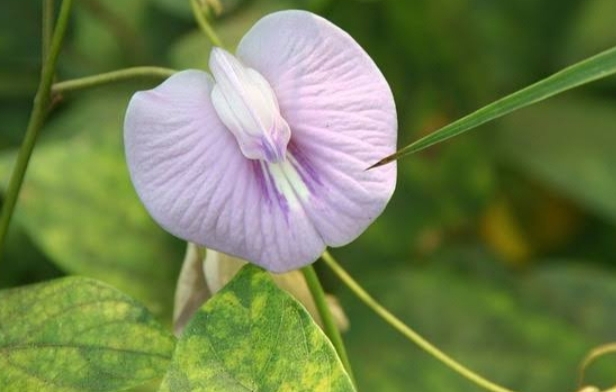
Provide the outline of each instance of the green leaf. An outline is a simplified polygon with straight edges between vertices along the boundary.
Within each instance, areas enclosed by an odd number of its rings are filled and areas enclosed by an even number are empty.
[[[187,326],[177,345],[171,367],[163,382],[161,391],[184,392],[188,391],[229,392],[237,391],[300,392],[313,392],[326,391],[337,392],[354,390],[348,377],[330,342],[316,325],[302,306],[274,284],[267,273],[251,265],[246,265],[230,283],[204,305]]]
[[[4,392],[41,391],[50,392],[113,391],[141,384],[160,376],[168,365],[174,346],[174,338],[158,324],[143,306],[120,292],[97,281],[79,277],[69,277],[41,284],[0,291],[0,377],[0,389]]]
[[[453,137],[512,112],[571,89],[611,75],[616,73],[616,46],[599,54],[564,69],[536,83],[487,105],[480,109],[416,141],[376,163],[373,167],[382,165],[419,151]]]
[[[612,102],[580,97],[569,97],[565,99],[558,99],[521,112],[503,122],[503,127],[497,131],[495,141],[496,154],[507,163],[519,169],[557,189],[590,210],[616,223],[616,159],[613,149],[616,144],[616,134],[614,126],[616,122],[616,112]]]
[[[151,219],[138,199],[130,181],[124,157],[122,141],[122,119],[129,97],[129,93],[100,90],[97,95],[82,97],[53,120],[43,130],[47,140],[41,139],[33,155],[16,210],[15,220],[49,258],[66,272],[83,275],[104,281],[145,303],[152,312],[159,316],[171,314],[174,289],[182,257],[182,245],[157,226]],[[15,157],[11,154],[0,159],[0,177],[8,180],[10,167]]]

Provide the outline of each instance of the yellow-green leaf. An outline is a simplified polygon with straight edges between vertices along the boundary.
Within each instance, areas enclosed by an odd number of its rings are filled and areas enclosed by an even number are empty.
[[[353,386],[331,344],[303,307],[289,295],[274,284],[267,273],[251,265],[246,265],[233,280],[202,307],[187,326],[177,345],[171,367],[164,380],[161,391],[185,392],[189,391],[228,392],[240,391],[297,392],[333,392],[354,391]]]
[[[98,281],[79,277],[69,277],[41,284],[0,291],[0,390],[4,392],[21,392],[28,391],[61,392],[115,391],[144,383],[163,374],[169,362],[174,346],[174,338],[158,324],[144,307],[124,294]]]

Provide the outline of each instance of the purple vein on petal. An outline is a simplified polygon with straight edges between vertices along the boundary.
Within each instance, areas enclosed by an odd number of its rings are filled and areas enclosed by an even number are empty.
[[[306,155],[302,151],[292,139],[291,140],[288,146],[289,158],[292,164],[298,172],[304,183],[314,195],[317,191],[317,186],[322,185],[317,171]]]
[[[275,186],[274,181],[269,172],[264,161],[258,160],[252,160],[251,163],[253,172],[255,176],[260,191],[269,207],[272,207],[274,204],[286,211],[288,208],[287,202],[282,193],[277,190]]]
[[[250,163],[255,182],[268,208],[276,208],[288,218],[290,209],[305,209],[308,200],[318,193],[322,184],[318,173],[309,160],[294,143],[290,143],[286,160],[278,163],[269,163],[259,160],[254,160]]]

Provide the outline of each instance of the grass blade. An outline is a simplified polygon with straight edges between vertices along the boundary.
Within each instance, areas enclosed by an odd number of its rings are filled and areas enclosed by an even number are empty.
[[[470,130],[495,119],[568,90],[614,74],[616,73],[616,46],[566,68],[544,79],[483,107],[472,113],[404,147],[393,154],[384,158],[369,168],[370,169],[386,164],[436,144]]]

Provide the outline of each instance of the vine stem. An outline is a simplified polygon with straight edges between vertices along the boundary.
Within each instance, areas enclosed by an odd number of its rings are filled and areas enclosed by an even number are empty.
[[[43,0],[42,21],[42,64],[46,61],[49,51],[51,44],[51,38],[53,33],[54,25],[54,0]]]
[[[328,305],[324,291],[316,273],[312,265],[309,265],[301,269],[306,281],[322,321],[325,333],[332,343],[353,384],[355,385],[355,381],[350,362],[339,330],[336,325]]]
[[[139,77],[146,78],[148,77],[165,79],[174,74],[176,70],[161,67],[147,66],[139,66],[100,74],[56,83],[52,87],[52,93],[64,93],[89,88]]]
[[[193,13],[198,24],[202,30],[214,46],[223,47],[222,41],[218,36],[210,24],[205,15],[199,3],[199,0],[191,0],[191,4]]]
[[[51,88],[59,55],[69,19],[72,4],[72,0],[63,0],[61,6],[56,26],[54,30],[47,56],[43,63],[40,82],[33,103],[33,107],[25,134],[7,189],[0,217],[0,250],[2,250],[21,187],[38,134],[44,123],[51,97]]]
[[[326,250],[321,257],[329,267],[341,280],[361,301],[395,329],[426,352],[460,375],[479,386],[489,391],[496,392],[513,392],[513,391],[492,382],[479,375],[453,359],[425,339],[381,305],[356,282],[339,264]]]

